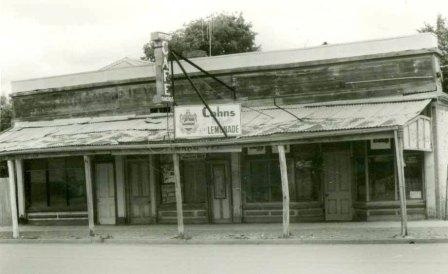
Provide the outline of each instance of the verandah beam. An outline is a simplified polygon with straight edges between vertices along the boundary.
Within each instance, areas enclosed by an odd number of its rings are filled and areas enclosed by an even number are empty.
[[[17,204],[16,195],[16,189],[15,174],[14,161],[12,160],[8,160],[7,163],[8,166],[9,182],[10,206],[11,208],[12,226],[13,238],[15,239],[19,238],[18,216]]]
[[[394,132],[395,150],[395,154],[398,177],[399,193],[400,202],[401,222],[401,236],[405,237],[408,235],[407,220],[406,195],[404,170],[405,164],[404,166],[403,149],[403,143],[402,132],[398,132],[396,129]]]
[[[281,177],[282,188],[283,204],[283,231],[282,235],[285,239],[286,238],[290,236],[289,225],[290,222],[289,217],[290,216],[289,211],[289,191],[288,178],[285,151],[284,145],[278,145],[278,150],[280,167]]]
[[[88,155],[85,155],[84,158],[85,175],[86,183],[86,192],[87,204],[88,218],[89,234],[90,236],[94,236],[94,211],[93,194],[93,190],[92,161],[92,157]]]
[[[183,210],[182,205],[182,196],[180,180],[179,156],[177,153],[176,153],[174,153],[173,156],[174,171],[175,179],[175,185],[176,207],[177,214],[178,232],[178,237],[183,238],[184,238],[185,234],[184,233]]]

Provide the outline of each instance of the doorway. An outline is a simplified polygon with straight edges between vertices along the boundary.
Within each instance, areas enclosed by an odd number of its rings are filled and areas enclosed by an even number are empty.
[[[349,150],[332,150],[324,153],[324,182],[325,190],[324,194],[325,206],[325,214],[326,220],[343,221],[352,220],[351,177],[351,169],[350,154]]]
[[[210,191],[210,203],[212,222],[215,223],[231,223],[232,219],[231,206],[231,183],[229,165],[229,161],[212,161],[210,164],[210,185],[209,183]]]
[[[128,222],[132,224],[148,224],[152,222],[153,216],[151,216],[151,203],[150,190],[149,167],[149,162],[145,159],[127,159],[127,174],[128,198]]]
[[[114,172],[114,168],[112,163],[96,163],[95,166],[95,189],[97,201],[97,220],[99,224],[115,224],[116,220],[115,197],[115,187]]]

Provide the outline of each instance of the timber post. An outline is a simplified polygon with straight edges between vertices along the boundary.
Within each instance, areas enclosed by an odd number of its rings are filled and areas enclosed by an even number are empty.
[[[24,175],[23,160],[21,159],[16,159],[15,162],[16,175],[17,183],[17,194],[18,210],[18,214],[19,222],[22,222],[21,223],[26,221],[25,198],[24,179]]]
[[[285,149],[283,145],[278,145],[279,161],[280,165],[281,179],[282,186],[283,206],[283,232],[282,234],[283,238],[287,238],[290,236],[289,227],[289,188],[288,181],[287,166],[285,154]]]
[[[150,201],[151,208],[150,206],[151,214],[154,223],[157,223],[157,196],[156,183],[155,156],[153,155],[149,155],[149,177],[150,191],[151,199],[150,197],[151,203]]]
[[[182,203],[182,196],[180,180],[179,156],[177,153],[174,153],[173,156],[174,171],[175,179],[175,185],[176,207],[177,214],[178,232],[178,237],[183,238],[185,237],[184,230],[183,214]]]
[[[93,191],[93,186],[92,165],[92,157],[85,154],[84,159],[85,172],[86,186],[86,193],[87,203],[88,219],[89,233],[90,237],[95,235],[94,230],[94,212]]]
[[[407,220],[406,196],[405,183],[404,166],[405,168],[403,153],[403,145],[402,132],[398,132],[398,130],[394,131],[395,150],[395,154],[398,177],[399,193],[400,202],[401,224],[401,236],[404,237],[408,235]]]
[[[17,204],[16,197],[16,189],[15,174],[14,161],[12,160],[8,160],[7,163],[8,167],[9,183],[9,187],[11,210],[12,224],[12,228],[13,238],[15,239],[19,238],[18,216]]]

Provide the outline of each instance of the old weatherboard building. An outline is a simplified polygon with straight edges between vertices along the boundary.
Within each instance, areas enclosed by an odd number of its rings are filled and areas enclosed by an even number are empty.
[[[190,59],[198,66],[217,77],[221,82],[200,71],[184,60],[173,66],[174,81],[170,81],[169,67],[166,60],[156,64],[125,59],[97,71],[13,82],[14,126],[0,135],[0,156],[9,163],[10,184],[16,187],[17,217],[24,223],[52,221],[68,222],[89,220],[91,224],[133,224],[176,223],[181,217],[185,223],[225,223],[280,222],[288,218],[282,214],[289,211],[289,223],[333,220],[348,221],[399,220],[402,212],[410,219],[444,218],[446,213],[448,149],[448,97],[443,91],[436,37],[428,33],[412,36],[271,52],[257,52]],[[204,104],[189,81],[193,82],[207,104]],[[161,57],[168,51],[162,47]],[[173,95],[175,108],[169,100]]]

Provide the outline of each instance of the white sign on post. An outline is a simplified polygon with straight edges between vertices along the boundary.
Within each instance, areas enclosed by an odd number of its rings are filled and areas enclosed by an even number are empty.
[[[174,109],[175,138],[184,138],[188,139],[193,138],[202,138],[225,137],[219,126],[205,106],[201,105],[192,105],[188,106],[176,106]],[[241,108],[240,104],[221,104],[217,105],[208,105],[224,129],[228,136],[237,136],[241,135]]]

